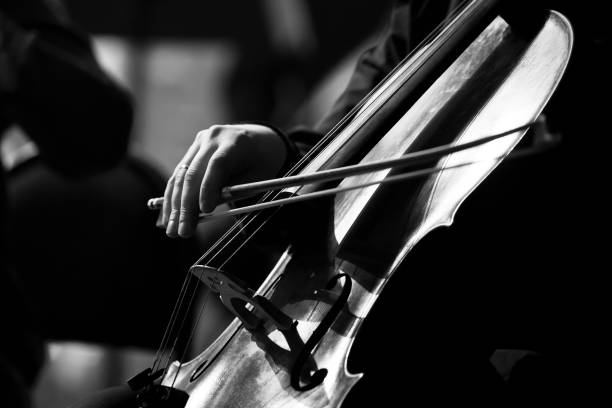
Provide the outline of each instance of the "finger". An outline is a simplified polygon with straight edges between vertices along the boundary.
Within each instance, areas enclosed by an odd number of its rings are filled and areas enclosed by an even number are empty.
[[[163,214],[163,213],[161,210],[158,214],[155,224],[156,227],[161,229],[161,228],[165,229],[165,227],[162,222]]]
[[[171,206],[170,202],[174,183],[174,171],[172,176],[168,179],[164,193],[164,198],[161,211],[161,227],[165,228],[167,227]]]
[[[171,186],[171,194],[168,201],[168,205],[169,209],[166,230],[166,234],[170,237],[178,237],[178,226],[181,204],[182,191],[186,172],[189,167],[189,164],[199,149],[198,144],[194,150],[190,148],[184,159],[175,170],[173,177],[173,182]]]
[[[175,172],[173,185],[172,188],[172,193],[170,199],[170,210],[168,218],[168,223],[166,229],[166,234],[170,237],[178,237],[178,220],[180,212],[181,204],[182,188],[185,174],[188,166],[183,163]]]
[[[157,227],[165,230],[167,225],[168,218],[170,210],[170,200],[172,192],[172,186],[174,182],[174,176],[171,176],[168,180],[165,187],[162,204],[156,223]]]
[[[228,184],[230,177],[237,172],[241,172],[245,162],[240,151],[230,146],[224,146],[216,150],[210,159],[201,185],[200,194],[200,208],[203,213],[211,212],[219,203],[221,189]]]
[[[166,185],[164,193],[164,199],[161,212],[162,214],[161,223],[165,229],[168,224],[172,207],[171,199],[172,200],[174,187],[176,183],[176,177],[178,172],[186,166],[188,166],[192,159],[199,150],[200,143],[200,132],[186,153],[173,172]]]
[[[218,150],[211,158],[208,164],[207,169],[202,182],[200,190],[199,202],[200,208],[205,213],[213,211],[217,204],[222,186],[226,183],[227,176],[227,172],[229,168],[228,159],[226,155],[220,154]]]
[[[187,237],[192,235],[195,230],[199,213],[200,212],[198,196],[202,182],[207,166],[209,160],[216,149],[216,146],[212,145],[205,148],[200,149],[193,159],[185,174],[182,190],[181,205],[179,215],[178,234],[182,237]]]

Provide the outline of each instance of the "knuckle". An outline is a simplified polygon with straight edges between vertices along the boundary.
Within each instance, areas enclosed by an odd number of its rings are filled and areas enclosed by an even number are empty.
[[[182,173],[184,173],[186,169],[186,165],[184,163],[180,162],[175,168],[173,175],[173,177],[178,178],[180,177]]]
[[[198,182],[197,181],[199,174],[197,170],[197,169],[190,168],[185,172],[184,177],[184,182],[187,183],[192,184],[190,183]]]
[[[178,210],[173,208],[170,212],[169,217],[169,221],[171,222],[176,221],[178,216],[180,216],[180,214]]]
[[[181,207],[179,211],[179,218],[181,219],[190,218],[192,214],[192,210],[186,207]]]
[[[211,138],[213,138],[218,137],[223,130],[224,128],[224,126],[220,125],[213,125],[208,128],[208,133],[209,133]]]
[[[206,128],[208,129],[201,130],[197,133],[195,139],[196,143],[201,144],[205,143],[209,141],[211,137],[212,132],[213,134],[212,128]]]
[[[167,186],[167,188],[171,188],[174,184],[175,183],[175,179],[176,179],[174,175],[172,175],[168,180],[166,184]]]
[[[182,172],[177,174],[173,181],[173,185],[175,188],[178,187],[182,186],[183,182],[183,175],[184,171]]]
[[[242,147],[247,146],[250,142],[251,141],[250,134],[247,130],[241,129],[242,130],[238,130],[235,134],[234,143],[237,147]]]

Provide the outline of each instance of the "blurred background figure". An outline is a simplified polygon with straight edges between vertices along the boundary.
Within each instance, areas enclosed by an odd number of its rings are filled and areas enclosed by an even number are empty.
[[[67,4],[73,18],[92,34],[102,63],[131,90],[137,102],[132,149],[162,166],[164,171],[170,172],[193,139],[196,132],[213,124],[240,120],[273,121],[280,126],[305,122],[295,114],[308,104],[312,88],[335,69],[340,61],[348,59],[371,43],[392,2],[388,0],[372,4],[343,0],[323,5],[315,1],[299,0],[287,2],[276,0],[209,2],[190,0],[139,0],[127,2],[117,0],[81,2],[68,0]],[[337,75],[341,79],[333,84],[336,96],[348,80],[350,61],[346,61],[346,71]],[[325,105],[315,107],[323,111],[333,103],[332,99]],[[344,21],[348,9],[351,13],[351,21]],[[341,21],[344,29],[337,30]]]
[[[114,157],[104,157],[98,169],[90,157],[74,156],[76,146],[57,147],[62,158],[53,163],[38,139],[53,140],[53,134],[43,129],[43,136],[14,118],[5,122],[2,151],[7,177],[12,225],[10,252],[22,290],[14,301],[27,299],[38,338],[46,339],[47,362],[36,384],[33,404],[50,408],[63,407],[96,389],[121,383],[143,368],[150,365],[187,269],[222,225],[210,225],[193,240],[177,242],[165,238],[163,231],[154,228],[156,214],[145,211],[146,199],[163,193],[165,180],[197,131],[213,124],[247,120],[273,123],[285,127],[314,124],[331,106],[346,84],[357,56],[374,41],[393,1],[357,2],[341,0],[326,4],[311,0],[276,0],[209,2],[190,0],[81,1],[65,0],[62,8],[57,1],[1,1],[2,13],[24,32],[41,37],[64,32],[56,46],[68,50],[95,73],[95,78],[118,93],[118,102],[108,103],[84,86],[68,88],[83,94],[73,99],[62,81],[60,91],[35,99],[45,106],[59,107],[66,98],[72,105],[54,116],[61,125],[75,129],[84,145],[77,149],[96,149],[97,143],[114,141],[121,145]],[[215,338],[229,317],[211,301],[194,343],[199,350]],[[108,75],[131,92],[135,103],[133,126],[129,133],[130,106],[125,94],[109,81]],[[48,74],[49,63],[38,60],[39,71]],[[38,355],[33,367],[40,367],[43,351],[38,342]],[[91,47],[79,29],[92,35]],[[39,74],[39,83],[52,84],[43,74]],[[94,110],[88,103],[98,103]]]
[[[87,39],[72,27],[61,5],[55,2],[21,0],[0,2],[0,128],[3,132],[12,125],[17,125],[34,140],[40,159],[64,177],[84,176],[107,169],[117,164],[125,154],[132,117],[129,99],[101,70],[95,61]],[[34,384],[43,360],[41,334],[35,322],[37,311],[28,301],[28,290],[22,285],[21,270],[12,270],[12,262],[25,262],[28,258],[41,271],[45,269],[45,258],[38,258],[32,247],[27,245],[23,249],[25,259],[13,253],[14,237],[22,233],[36,240],[37,228],[46,226],[22,224],[11,215],[7,218],[7,199],[3,174],[0,189],[0,226],[1,230],[0,257],[0,305],[3,333],[0,339],[0,384],[4,403],[13,407],[29,406],[29,390]],[[19,152],[10,156],[9,163],[16,164]],[[64,217],[64,222],[69,228],[69,217]],[[63,215],[71,215],[72,208]],[[46,244],[55,245],[53,239]],[[38,202],[39,207],[48,203]]]

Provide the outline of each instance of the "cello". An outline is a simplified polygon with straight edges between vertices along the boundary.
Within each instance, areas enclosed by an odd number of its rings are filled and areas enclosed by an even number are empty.
[[[198,356],[187,362],[169,362],[170,354],[160,353],[153,365],[129,382],[141,407],[287,407],[339,407],[361,375],[348,373],[345,363],[361,325],[393,274],[400,268],[415,245],[434,229],[450,225],[461,202],[507,157],[539,115],[560,80],[569,58],[573,36],[567,19],[553,11],[542,11],[523,22],[505,2],[476,0],[463,3],[447,24],[415,50],[277,184],[237,223],[193,265],[185,280],[200,283],[219,295],[223,303],[236,317],[219,338]],[[275,266],[256,290],[239,277],[223,268],[265,224],[282,213],[271,206],[320,196],[327,191],[334,198],[315,208],[321,215],[321,225],[306,225],[300,238],[284,251]],[[193,291],[183,290],[180,295],[160,350],[170,349],[184,323],[180,311],[193,300]],[[432,168],[403,172],[389,164],[401,159],[401,167],[421,163],[423,151]],[[318,176],[339,170],[346,171],[340,183],[329,188],[329,179]],[[253,186],[235,186],[225,190],[228,198],[241,191],[252,191]],[[384,163],[374,171],[367,166],[372,163]]]

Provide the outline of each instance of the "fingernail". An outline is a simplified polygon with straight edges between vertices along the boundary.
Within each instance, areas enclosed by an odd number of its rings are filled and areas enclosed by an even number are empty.
[[[173,238],[176,237],[176,234],[174,226],[175,226],[175,222],[174,221],[170,221],[166,229],[166,235]]]
[[[178,233],[180,237],[184,238],[188,238],[192,233],[190,226],[185,222],[179,222]]]
[[[179,234],[178,234],[180,238],[185,238],[183,239],[189,238],[194,234],[191,232],[179,231]]]

